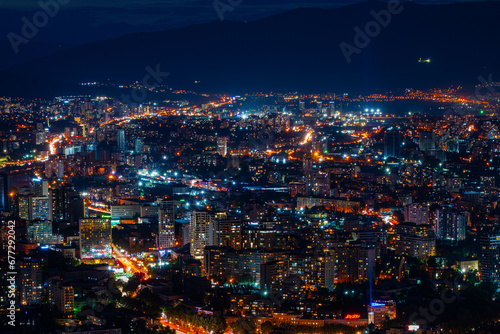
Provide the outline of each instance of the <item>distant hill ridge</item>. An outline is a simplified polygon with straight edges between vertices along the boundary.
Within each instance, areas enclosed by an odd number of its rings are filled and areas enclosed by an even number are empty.
[[[45,57],[8,68],[9,75],[71,84],[92,81],[108,81],[127,83],[141,79],[148,73],[144,68],[158,66],[162,71],[171,73],[165,81],[172,87],[200,91],[238,93],[261,91],[344,92],[370,92],[409,87],[419,88],[442,87],[454,84],[474,85],[480,82],[477,77],[492,74],[495,81],[500,75],[500,37],[496,18],[500,10],[500,2],[459,3],[444,5],[421,5],[411,2],[402,2],[392,14],[387,3],[371,1],[335,9],[298,9],[251,22],[220,21],[159,32],[131,34],[120,38],[102,41],[60,51]],[[387,25],[379,15],[383,11],[390,11],[390,21]],[[357,52],[349,52],[350,63],[346,58],[345,45],[355,48]],[[5,89],[5,81],[0,74],[0,89]],[[368,42],[359,36],[359,30],[368,37]],[[420,58],[431,62],[418,62]]]

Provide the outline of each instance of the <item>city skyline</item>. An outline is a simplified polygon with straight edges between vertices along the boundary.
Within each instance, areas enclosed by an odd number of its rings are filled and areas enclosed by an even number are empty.
[[[3,2],[0,7],[0,99],[0,324],[3,333],[94,334],[162,333],[167,334],[489,334],[500,332],[500,91],[496,14],[500,11],[499,1],[385,1],[248,2],[239,0],[185,1],[43,0],[39,2]]]

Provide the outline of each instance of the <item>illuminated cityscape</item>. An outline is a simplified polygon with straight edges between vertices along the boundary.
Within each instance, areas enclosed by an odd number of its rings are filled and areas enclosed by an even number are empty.
[[[67,4],[55,0],[37,5],[32,24],[40,29],[40,37],[6,34],[10,51],[19,49],[19,59],[0,58],[0,138],[0,214],[2,281],[0,300],[3,333],[37,333],[302,334],[384,334],[500,333],[500,83],[492,80],[499,61],[489,56],[476,61],[481,71],[471,84],[466,67],[449,70],[447,62],[454,63],[455,53],[432,51],[447,42],[433,39],[414,23],[447,10],[471,27],[497,21],[482,19],[470,22],[456,13],[493,15],[500,2],[421,5],[399,1],[316,4],[318,8],[287,6],[272,0],[268,7],[214,1],[215,24],[176,13],[176,25],[161,27],[166,16],[156,22],[158,29],[143,23],[161,15],[159,3],[114,5],[106,0],[106,26],[99,23],[104,16],[91,16],[103,32],[99,40],[87,22],[78,29],[68,22],[68,32],[76,40],[51,50],[42,38],[64,40],[59,19],[104,13],[99,6]],[[331,60],[337,71],[324,86],[320,77],[329,70],[323,57],[332,41],[321,41],[324,18],[335,17],[336,32],[349,31]],[[398,81],[402,73],[386,43],[406,34],[415,46],[400,49],[401,64],[408,67],[408,81]],[[475,53],[498,55],[498,40],[478,38]],[[210,53],[234,55],[235,50],[246,50],[231,61],[208,62]],[[156,53],[176,59],[167,73]],[[23,9],[0,5],[0,16]],[[47,81],[25,74],[36,67]],[[165,55],[163,35],[175,46]],[[42,14],[55,21],[37,25]],[[255,40],[262,41],[253,64]],[[263,58],[273,69],[258,67]],[[138,60],[142,70],[126,65]],[[60,80],[58,71],[67,72],[67,80]],[[351,66],[348,77],[342,77],[345,66]],[[449,16],[442,20],[457,27]],[[472,60],[455,55],[464,64]],[[459,36],[468,41],[478,35]],[[66,62],[79,61],[82,68]],[[151,63],[140,63],[145,55]]]

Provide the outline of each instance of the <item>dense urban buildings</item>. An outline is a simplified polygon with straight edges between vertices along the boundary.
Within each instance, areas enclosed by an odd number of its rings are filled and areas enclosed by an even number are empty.
[[[108,218],[81,218],[79,221],[79,234],[80,256],[83,261],[91,260],[96,260],[98,261],[102,259],[106,260],[111,259],[111,248],[112,242],[111,237],[112,233],[111,226],[111,220]]]
[[[7,246],[9,218],[15,223],[19,246],[19,305],[34,307],[48,302],[61,327],[122,330],[103,309],[112,307],[142,315],[151,331],[163,330],[170,326],[189,327],[191,319],[171,323],[180,310],[169,301],[182,299],[184,307],[197,307],[196,315],[224,321],[217,331],[236,330],[246,316],[257,331],[284,326],[300,333],[301,326],[394,332],[400,325],[429,334],[455,325],[445,320],[423,322],[420,312],[407,314],[414,303],[421,305],[449,289],[464,297],[449,305],[451,312],[467,303],[467,290],[477,293],[491,284],[496,295],[500,265],[497,198],[499,173],[497,147],[498,126],[494,110],[496,101],[489,101],[489,113],[458,115],[390,114],[351,110],[335,110],[346,97],[297,95],[250,95],[236,98],[224,96],[204,106],[134,107],[113,104],[113,99],[69,98],[39,104],[38,113],[48,108],[70,122],[79,121],[57,133],[27,105],[19,110],[34,118],[33,127],[44,132],[46,142],[36,145],[34,158],[14,154],[31,137],[31,131],[2,139],[15,160],[3,162],[6,198],[3,243]],[[326,115],[318,108],[318,100],[334,109]],[[85,315],[84,310],[105,301],[96,313]],[[163,314],[147,311],[146,305],[164,310]],[[124,296],[118,304],[108,304],[119,295]],[[97,290],[100,302],[88,298]],[[132,319],[132,329],[144,326]],[[429,297],[419,298],[422,288]],[[145,305],[132,304],[136,299]]]
[[[3,93],[0,79],[0,256],[2,285],[0,293],[1,326],[14,333],[91,333],[262,334],[385,333],[389,334],[500,333],[500,84],[490,79],[469,87],[450,82],[427,89],[404,87],[388,90],[373,86],[366,92],[291,90],[233,93],[201,89],[208,79],[201,74],[195,90],[171,85],[159,69],[146,64],[146,78],[127,83],[112,79],[94,79],[64,88],[58,86],[56,95],[42,98]],[[240,24],[229,20],[218,25],[222,34],[233,27],[222,46],[207,37],[203,45],[193,44],[191,49],[171,49],[192,60],[192,71],[201,71],[197,58],[216,49],[233,52],[229,40],[244,44],[245,36],[235,36]],[[266,53],[285,40],[285,31],[280,39],[271,38],[261,52],[283,70],[297,66],[285,49],[280,54]],[[439,69],[444,61],[417,54],[414,62],[423,77],[427,67]],[[388,16],[398,3],[363,3],[365,7],[378,6],[375,24]],[[149,54],[142,47],[132,46],[122,49],[124,60]],[[265,72],[246,61],[247,53],[233,61],[245,63],[248,72]],[[320,50],[328,43],[309,36],[312,47]],[[301,10],[286,13],[297,18],[297,26],[305,16]],[[321,62],[305,59],[324,70]],[[308,48],[297,41],[294,49]],[[122,60],[112,58],[109,68]],[[369,46],[353,53],[369,52]]]
[[[175,244],[175,203],[171,201],[165,201],[160,203],[158,212],[159,214],[158,222],[159,220],[158,237],[158,248],[161,249],[172,248]]]

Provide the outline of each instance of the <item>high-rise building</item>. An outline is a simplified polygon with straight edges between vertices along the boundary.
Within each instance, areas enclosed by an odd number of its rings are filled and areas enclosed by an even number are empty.
[[[351,240],[345,243],[337,245],[334,249],[333,256],[334,254],[336,260],[335,277],[335,283],[343,283],[347,282],[352,283],[360,283],[368,280],[371,274],[373,274],[376,252],[374,245],[368,243]]]
[[[234,250],[229,247],[220,247],[206,246],[204,249],[203,265],[205,274],[209,277],[211,276],[228,277],[234,274],[234,268],[231,268],[230,264],[231,260],[231,257],[234,257]]]
[[[446,150],[447,152],[460,153],[460,142],[458,136],[451,136],[446,143]]]
[[[180,236],[180,244],[183,246],[188,244],[189,242],[190,244],[190,225],[189,223],[185,223],[181,225],[180,230],[181,235]]]
[[[123,129],[119,129],[116,133],[116,138],[118,151],[122,152],[126,150],[125,132]]]
[[[282,291],[282,287],[283,281],[286,276],[288,266],[286,262],[282,260],[276,260],[261,264],[260,271],[260,289],[263,294],[266,295],[269,293],[273,294],[274,293]]]
[[[396,302],[393,300],[375,300],[368,305],[368,320],[369,324],[373,324],[377,326],[381,325],[388,319],[396,319]]]
[[[40,262],[30,257],[25,257],[18,261],[18,266],[20,273],[20,303],[23,305],[28,305],[37,304],[41,302],[43,290],[42,283],[42,268]]]
[[[44,196],[42,197],[32,197],[32,218],[30,219],[37,220],[52,220],[52,207],[49,196]]]
[[[324,257],[316,256],[312,254],[298,254],[291,253],[281,257],[286,260],[288,267],[286,275],[300,278],[301,281],[310,286],[318,286],[325,287],[325,270],[326,260]]]
[[[112,256],[112,235],[111,218],[85,218],[79,220],[80,230],[80,256],[82,260],[105,259],[110,259]]]
[[[11,207],[11,203],[10,188],[11,188],[10,181],[10,175],[6,174],[0,174],[0,211],[10,211]]]
[[[311,195],[326,197],[330,197],[331,193],[331,182],[329,173],[314,169],[309,171],[306,175],[305,186],[306,194]]]
[[[55,304],[57,308],[60,313],[67,314],[74,313],[74,295],[75,297],[74,289],[72,285],[68,283],[57,282],[53,287],[53,293],[52,291],[53,299],[53,304]]]
[[[495,283],[500,283],[500,234],[492,233],[482,236],[480,240],[481,250],[480,271],[482,280],[488,280]]]
[[[142,142],[140,138],[136,138],[134,144],[134,150],[135,154],[141,154],[142,150]]]
[[[29,220],[32,215],[32,210],[31,205],[32,207],[31,200],[31,196],[27,196],[23,195],[18,197],[18,204],[17,202],[18,208],[18,216],[22,219]]]
[[[466,227],[469,221],[469,214],[466,212],[460,212],[460,211],[448,208],[442,208],[436,211],[436,222],[435,226],[437,238],[441,240],[446,240],[454,242],[460,241],[465,239],[466,235]]]
[[[480,179],[480,183],[482,187],[487,188],[494,188],[495,186],[495,177],[493,176],[481,176]]]
[[[160,249],[170,248],[175,246],[175,206],[176,206],[174,201],[164,201],[160,203],[160,207],[158,212],[159,218],[158,247]]]
[[[217,153],[224,157],[227,155],[228,151],[228,146],[229,138],[227,137],[219,137],[217,140]]]
[[[133,204],[135,205],[112,205],[111,208],[111,217],[113,224],[115,221],[126,220],[132,220],[137,218],[141,216],[141,206],[137,204]]]
[[[289,194],[290,192],[291,197],[295,197],[298,195],[304,195],[306,194],[306,190],[305,183],[303,182],[292,182],[288,184]]]
[[[56,221],[64,221],[72,223],[77,222],[79,218],[84,218],[84,204],[83,199],[79,195],[72,187],[65,186],[61,186],[54,189],[49,189],[49,196],[51,199],[53,211],[53,219]]]
[[[422,131],[420,132],[419,133],[419,149],[423,151],[434,150],[436,149],[436,137],[434,132],[430,131]]]
[[[335,101],[331,101],[329,102],[328,111],[328,117],[332,117],[335,113]]]
[[[35,243],[44,244],[48,244],[53,242],[52,222],[47,220],[42,221],[36,220],[38,221],[31,221],[26,224],[27,228],[27,236],[29,241]]]
[[[18,209],[19,217],[26,220],[52,220],[52,205],[51,200],[49,196],[44,196],[40,197],[31,195],[21,195],[18,199]]]
[[[242,249],[242,224],[240,220],[220,220],[216,219],[209,229],[210,238],[212,239],[211,244],[218,247],[228,246],[234,249],[238,250]]]
[[[226,277],[227,278],[245,276],[250,282],[257,284],[260,282],[261,264],[274,260],[276,257],[276,253],[272,252],[266,252],[260,249],[252,250],[235,250],[230,247],[220,247],[206,246],[204,250],[204,267],[203,267],[205,275],[210,276]]]
[[[32,192],[34,195],[43,197],[44,196],[48,196],[48,181],[37,178],[36,178],[32,180]]]
[[[273,250],[275,246],[275,242],[277,231],[269,229],[258,229],[250,228],[244,230],[242,234],[241,243],[243,249],[251,249],[264,248],[267,250]]]
[[[190,236],[190,252],[192,257],[198,260],[203,260],[204,250],[204,246],[211,246],[210,233],[210,224],[213,224],[215,217],[214,213],[205,211],[191,211]]]
[[[45,143],[46,141],[46,136],[45,132],[34,132],[34,143],[37,145],[41,145]]]
[[[384,157],[388,158],[390,157],[397,158],[401,156],[402,150],[402,141],[401,134],[398,132],[391,132],[384,135]]]
[[[55,159],[51,160],[47,160],[45,163],[45,176],[48,178],[54,177],[54,176],[60,179],[64,178],[64,173],[65,161],[61,159]]]
[[[336,279],[335,275],[336,261],[336,257],[331,255],[329,255],[324,257],[325,286],[329,291],[333,291],[335,288]]]
[[[310,158],[304,157],[303,162],[303,172],[306,173],[312,170],[314,161]]]
[[[396,255],[409,256],[421,259],[435,255],[436,243],[435,233],[431,226],[427,225],[418,225],[414,223],[404,223],[396,225],[395,229],[396,231]]]
[[[413,203],[405,206],[403,211],[404,217],[404,222],[412,222],[418,224],[430,224],[430,206],[426,204]]]

